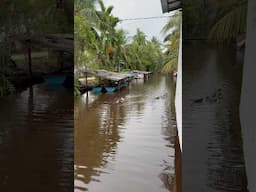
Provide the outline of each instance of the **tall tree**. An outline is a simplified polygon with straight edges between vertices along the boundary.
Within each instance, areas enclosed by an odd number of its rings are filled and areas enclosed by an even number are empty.
[[[166,42],[165,49],[166,47],[165,55],[165,63],[162,69],[162,72],[165,73],[170,73],[177,69],[178,60],[179,44],[180,34],[181,18],[181,14],[180,12],[176,12],[170,19],[168,23],[166,24],[162,30],[163,33],[167,35],[166,36],[164,40]]]

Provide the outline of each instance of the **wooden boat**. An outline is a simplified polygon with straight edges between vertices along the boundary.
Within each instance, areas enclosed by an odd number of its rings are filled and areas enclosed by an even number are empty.
[[[102,91],[102,87],[94,87],[92,90],[92,92],[96,94],[100,94]]]
[[[106,89],[107,93],[112,93],[122,89],[128,86],[128,83],[127,82],[123,82],[125,83],[121,83],[118,87],[118,85],[112,86],[107,86]]]
[[[55,75],[57,76],[54,75],[52,76],[46,76],[45,79],[48,84],[63,84],[66,78],[66,76],[61,76]]]
[[[94,87],[92,90],[92,92],[96,94],[105,93],[113,93],[124,88],[128,86],[128,82],[124,82],[122,83],[118,84],[120,85],[116,84],[109,85],[105,87]]]
[[[136,75],[135,73],[135,79],[144,79],[144,75],[142,74],[137,73]]]
[[[106,87],[107,94],[108,93],[112,93],[116,91],[117,91],[117,87]]]

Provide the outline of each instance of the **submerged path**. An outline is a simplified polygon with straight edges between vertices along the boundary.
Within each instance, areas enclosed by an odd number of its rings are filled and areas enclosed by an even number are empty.
[[[49,191],[60,192],[68,192],[73,191],[73,126],[74,122],[73,111],[73,91],[70,92],[60,85],[50,86],[43,84],[34,86],[19,94],[2,98],[0,98],[0,187],[0,191],[9,192],[17,191],[36,192],[45,192]]]
[[[227,47],[219,48],[210,47],[202,43],[191,43],[184,46],[183,54],[184,58],[183,63],[183,154],[183,175],[182,179],[184,191],[213,192],[229,192],[246,191],[246,178],[242,142],[241,128],[239,118],[239,107],[241,84],[241,59],[239,54]],[[197,50],[201,50],[199,55]]]
[[[174,175],[174,147],[176,131],[174,114],[175,114],[173,101],[174,97],[174,84],[172,78],[158,75],[151,78],[145,82],[142,80],[134,80],[131,84],[129,88],[118,93],[102,95],[85,94],[75,102],[75,191],[106,192],[118,191],[127,192],[133,191],[148,192],[163,192],[174,191],[175,182]]]

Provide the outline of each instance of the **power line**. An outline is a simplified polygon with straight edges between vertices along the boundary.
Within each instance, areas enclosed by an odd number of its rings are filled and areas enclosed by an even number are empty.
[[[173,16],[156,16],[154,17],[149,17],[135,18],[121,19],[120,18],[121,23],[123,21],[128,21],[139,20],[143,20],[158,19],[169,18]]]

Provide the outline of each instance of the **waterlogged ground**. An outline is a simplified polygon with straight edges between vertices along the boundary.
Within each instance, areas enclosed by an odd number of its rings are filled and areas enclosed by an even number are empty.
[[[213,192],[246,192],[246,177],[243,153],[241,128],[239,118],[239,106],[241,83],[242,62],[241,55],[228,47],[211,47],[204,43],[190,43],[184,45],[183,76],[183,153],[183,174],[182,179],[184,191]],[[200,54],[197,53],[200,49]]]
[[[34,192],[48,192],[52,191],[57,192],[68,192],[73,191],[73,133],[74,129],[73,104],[73,91],[67,91],[63,86],[49,86],[45,84],[41,84],[32,87],[21,93],[16,95],[0,98],[0,187],[0,191],[7,192],[19,191]]]
[[[129,88],[118,93],[102,95],[85,94],[75,102],[75,192],[87,191],[92,192],[128,192],[132,191],[147,192],[162,192],[175,191],[174,154],[174,147],[176,131],[175,130],[174,106],[173,102],[174,96],[174,83],[171,77],[159,76],[152,76],[148,81],[138,80],[134,80],[131,84]]]

